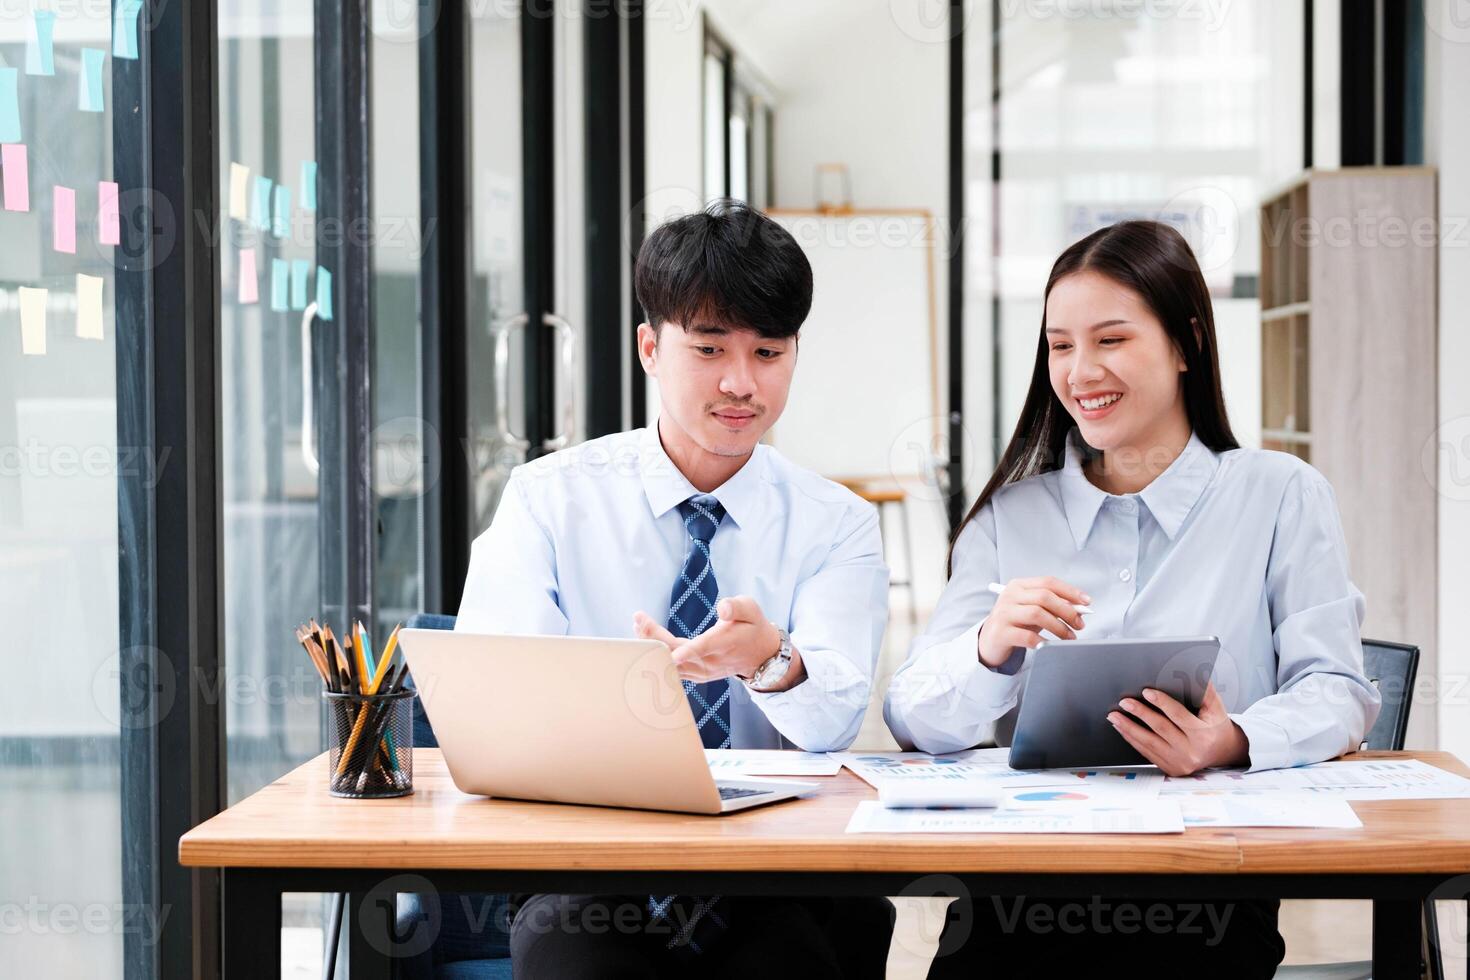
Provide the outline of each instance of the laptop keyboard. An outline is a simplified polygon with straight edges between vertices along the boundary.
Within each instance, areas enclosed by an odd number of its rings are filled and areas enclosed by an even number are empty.
[[[717,786],[721,800],[728,800],[744,798],[757,795],[767,795],[770,790],[719,785]]]

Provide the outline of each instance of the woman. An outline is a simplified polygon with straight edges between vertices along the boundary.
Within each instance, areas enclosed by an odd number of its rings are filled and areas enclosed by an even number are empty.
[[[894,677],[885,705],[886,722],[902,745],[934,753],[965,749],[991,739],[1009,745],[1024,687],[1027,651],[1045,639],[1214,635],[1222,640],[1219,659],[1198,716],[1162,692],[1144,691],[1144,702],[1125,698],[1106,718],[1141,754],[1171,776],[1226,765],[1259,770],[1318,762],[1356,748],[1378,713],[1379,695],[1362,674],[1363,597],[1349,579],[1345,544],[1331,486],[1313,467],[1288,454],[1239,448],[1231,430],[1222,395],[1212,310],[1204,280],[1188,246],[1176,231],[1155,222],[1130,221],[1099,230],[1064,251],[1050,274],[1032,383],[1018,424],[998,467],[953,539],[948,585],[924,634]],[[1155,917],[1068,915],[1058,902],[1034,917],[1008,899],[955,902],[932,976],[1053,976],[1067,967],[1092,971],[1109,954],[1146,943],[1163,973],[1271,977],[1283,954],[1275,901],[1219,903],[1189,916],[1186,903],[1137,901],[1138,911]],[[1140,943],[1139,930],[1110,929],[1111,921],[1170,923]],[[1027,921],[1056,924],[1028,930]]]

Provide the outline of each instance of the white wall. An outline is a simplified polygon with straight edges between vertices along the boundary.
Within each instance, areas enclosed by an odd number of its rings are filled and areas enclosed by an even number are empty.
[[[1459,0],[1423,0],[1428,29],[1425,35],[1426,52],[1425,159],[1439,168],[1439,206],[1441,229],[1439,264],[1439,429],[1424,435],[1426,477],[1438,480],[1439,572],[1438,673],[1432,688],[1420,683],[1415,698],[1432,697],[1438,706],[1439,748],[1470,757],[1470,644],[1463,643],[1464,629],[1457,617],[1470,590],[1470,385],[1465,382],[1465,366],[1470,363],[1470,334],[1466,321],[1470,303],[1470,149],[1470,119],[1464,110],[1464,94],[1470,91],[1470,22],[1452,16]]]

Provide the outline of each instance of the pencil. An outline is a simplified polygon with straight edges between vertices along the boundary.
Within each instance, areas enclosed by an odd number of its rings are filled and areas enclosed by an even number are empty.
[[[367,689],[369,674],[364,653],[363,641],[360,623],[354,623],[351,628],[351,640],[356,658],[355,663],[357,670],[357,681],[361,693],[368,694]]]
[[[376,704],[364,703],[357,714],[347,744],[340,759],[337,771],[338,775],[344,774],[357,754],[358,746],[365,728],[376,732],[367,744],[373,745],[382,740],[391,702],[384,701]],[[390,685],[389,694],[398,693],[407,675],[407,664],[402,664]],[[363,766],[370,765],[372,756]],[[377,694],[376,689],[369,694]],[[393,758],[391,749],[389,755]]]
[[[370,706],[365,705],[358,717],[358,722],[349,741],[349,745],[361,737],[364,722],[368,735],[366,744],[382,745],[394,771],[398,771],[397,752],[392,733],[386,731],[394,703],[385,698],[401,692],[408,673],[407,664],[401,664],[383,694],[384,699]],[[369,765],[374,755],[363,766]]]
[[[330,684],[325,659],[315,644],[314,640],[302,629],[298,628],[297,635],[299,641],[303,646],[322,680],[325,686]]]
[[[369,689],[370,694],[378,693],[382,681],[390,672],[390,667],[397,640],[398,628],[396,627],[384,649],[382,658],[377,665]]]
[[[356,685],[351,662],[329,625],[323,627],[339,665],[341,676],[340,686],[344,693],[351,687]]]
[[[369,679],[377,674],[377,665],[372,646],[370,630],[363,627],[360,620],[357,624],[357,633],[361,641],[366,669],[364,677]]]
[[[315,632],[316,641],[321,647],[328,669],[330,677],[329,686],[333,692],[341,692],[341,678],[335,655],[325,641],[321,628],[313,622],[313,628]]]

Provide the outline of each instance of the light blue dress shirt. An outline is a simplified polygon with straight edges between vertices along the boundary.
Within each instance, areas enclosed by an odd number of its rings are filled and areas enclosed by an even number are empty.
[[[809,676],[798,686],[779,693],[754,694],[738,679],[731,683],[732,748],[799,748],[811,751],[845,750],[857,735],[869,700],[887,613],[888,571],[883,561],[876,509],[847,489],[792,464],[769,446],[759,445],[745,465],[714,493],[727,512],[711,542],[712,565],[722,596],[751,595],[769,620],[788,630]],[[654,427],[600,438],[515,468],[490,527],[474,543],[456,630],[480,633],[635,637],[633,615],[640,610],[661,624],[667,621],[672,589],[690,545],[676,505],[697,492],[664,452]]]
[[[1023,577],[1054,576],[1091,595],[1093,613],[1085,616],[1081,639],[1215,635],[1222,641],[1213,681],[1225,705],[1248,739],[1251,771],[1318,762],[1356,748],[1380,711],[1380,694],[1364,676],[1360,629],[1366,604],[1349,578],[1347,553],[1334,493],[1321,473],[1290,454],[1244,448],[1216,454],[1194,436],[1168,469],[1137,494],[1109,495],[1085,477],[1075,428],[1069,437],[1064,467],[1001,488],[961,533],[954,549],[952,575],[934,614],[893,679],[885,704],[885,719],[900,744],[930,752],[958,751],[990,739],[1009,746],[1028,673],[1025,653],[993,671],[978,660],[977,635],[996,599],[987,586]]]

